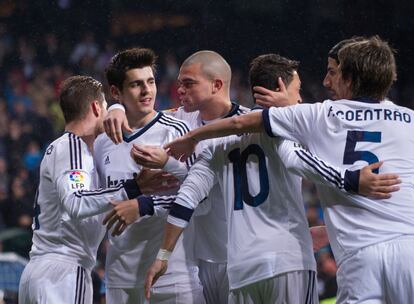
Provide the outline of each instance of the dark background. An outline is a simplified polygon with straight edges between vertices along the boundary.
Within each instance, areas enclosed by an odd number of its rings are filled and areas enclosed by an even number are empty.
[[[58,101],[60,83],[66,78],[75,74],[89,75],[104,82],[103,71],[111,57],[119,50],[134,46],[153,48],[159,56],[157,78],[157,110],[179,106],[176,90],[176,79],[180,63],[193,52],[203,49],[218,51],[232,66],[231,99],[250,107],[253,100],[246,80],[249,62],[258,55],[266,53],[278,53],[286,57],[301,61],[302,94],[306,102],[320,101],[328,96],[321,83],[325,75],[328,50],[339,41],[357,35],[368,36],[378,34],[397,50],[398,79],[388,96],[397,103],[414,109],[413,63],[414,1],[354,0],[249,1],[245,0],[212,1],[208,0],[138,0],[134,1],[116,0],[92,1],[66,0],[0,0],[0,258],[3,252],[13,252],[27,259],[30,248],[34,197],[38,184],[39,165],[48,144],[62,133],[64,124]],[[336,265],[328,246],[317,253],[319,295],[321,300],[336,297]],[[323,225],[323,216],[315,186],[304,180],[303,193],[309,227]],[[0,291],[5,289],[9,303],[16,303],[19,277],[22,270],[22,265],[11,272],[10,268],[4,268],[0,259]],[[95,294],[94,303],[103,303],[105,290],[103,282],[106,245],[105,240],[98,253],[98,263],[94,270]]]
[[[337,1],[321,0],[286,1],[244,0],[212,1],[189,0],[179,1],[175,0],[129,1],[122,0],[88,1],[63,0],[59,1],[8,1],[2,0],[0,4],[2,8],[1,19],[9,24],[13,33],[24,36],[33,41],[40,40],[44,32],[53,32],[64,39],[63,44],[74,45],[82,32],[92,31],[100,43],[110,39],[120,47],[136,45],[154,48],[158,53],[171,52],[177,56],[179,62],[193,52],[202,49],[209,49],[217,51],[227,59],[232,67],[236,67],[245,72],[250,60],[259,54],[274,52],[301,61],[301,71],[305,81],[321,82],[325,71],[327,51],[338,41],[356,35],[379,35],[390,42],[397,51],[397,58],[399,77],[392,96],[398,103],[412,106],[412,88],[407,87],[414,81],[411,70],[413,63],[414,5],[412,1],[358,0]]]

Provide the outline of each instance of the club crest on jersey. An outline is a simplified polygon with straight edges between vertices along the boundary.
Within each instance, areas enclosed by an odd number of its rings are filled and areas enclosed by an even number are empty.
[[[85,178],[82,172],[78,171],[72,171],[69,175],[69,179],[70,185],[72,189],[81,189],[85,187],[84,182]]]

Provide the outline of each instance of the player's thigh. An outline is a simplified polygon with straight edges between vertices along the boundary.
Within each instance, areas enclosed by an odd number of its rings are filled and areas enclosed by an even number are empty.
[[[384,296],[382,272],[382,255],[376,246],[370,246],[361,249],[353,255],[342,262],[338,269],[337,274],[338,293],[337,294],[337,303],[344,303],[351,304],[355,303],[374,304],[384,303]]]
[[[392,242],[384,243],[384,265],[385,293],[385,297],[388,303],[411,303],[414,298],[414,237],[410,236],[411,237],[402,237]]]
[[[19,302],[27,304],[34,303],[38,304],[49,303],[75,303],[88,304],[92,303],[93,290],[92,285],[92,281],[90,273],[80,266],[53,260],[36,260],[27,264],[21,279],[19,295]]]
[[[106,293],[106,303],[109,304],[145,304],[149,302],[145,299],[144,293],[144,289],[142,288],[107,288]]]
[[[188,282],[184,282],[163,286],[153,287],[151,290],[151,303],[162,304],[204,304],[205,302],[203,291],[203,287],[198,279]]]
[[[227,263],[212,263],[200,260],[199,265],[199,274],[201,282],[203,286],[203,291],[207,304],[224,304],[228,302],[229,290],[229,284],[227,272]]]
[[[311,304],[318,304],[318,297],[316,277],[316,273],[313,271],[306,271],[294,271],[281,274],[271,278],[260,281],[230,292],[229,303],[251,304],[262,303],[272,303]]]

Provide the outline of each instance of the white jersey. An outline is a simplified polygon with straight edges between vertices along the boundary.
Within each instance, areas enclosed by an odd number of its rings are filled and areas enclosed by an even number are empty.
[[[401,181],[400,190],[394,193],[390,199],[382,200],[374,200],[359,196],[335,192],[325,187],[318,187],[324,210],[324,217],[328,230],[330,242],[336,259],[339,264],[347,257],[359,249],[370,245],[396,238],[402,235],[414,235],[414,135],[414,111],[388,102],[374,103],[346,100],[331,101],[327,99],[324,103],[298,105],[286,108],[273,108],[263,112],[264,125],[269,134],[281,136],[304,144],[313,152],[334,165],[346,168],[359,168],[365,165],[379,160],[384,162],[379,171],[383,173],[391,172],[399,174]]]
[[[33,223],[33,243],[30,255],[32,259],[48,255],[50,259],[53,256],[80,264],[86,269],[91,270],[95,263],[97,249],[105,233],[105,229],[102,223],[102,218],[99,214],[112,209],[110,202],[128,199],[128,195],[123,185],[114,188],[94,190],[97,185],[97,177],[92,156],[85,142],[79,137],[71,133],[65,133],[49,145],[40,166],[40,182],[35,201],[35,217]]]
[[[157,216],[143,218],[130,226],[120,236],[110,237],[110,244],[106,261],[106,283],[109,288],[132,288],[143,286],[146,272],[154,260],[161,245],[166,218]],[[141,169],[130,156],[130,151],[133,143],[144,145],[154,145],[161,146],[188,132],[188,127],[184,122],[163,113],[157,113],[154,119],[141,129],[131,135],[118,145],[113,144],[106,134],[100,135],[95,142],[95,158],[101,181],[108,187],[118,184],[126,179],[132,178],[134,174],[138,174]],[[191,228],[179,241],[177,253],[172,256],[169,270],[165,277],[160,278],[154,286],[161,286],[189,280],[192,274],[197,273],[198,269],[194,261],[194,247],[193,232]],[[175,196],[169,197],[162,196],[169,193],[159,193],[160,196],[154,199],[154,206],[168,209]],[[187,170],[184,163],[185,175]]]
[[[292,142],[280,139],[273,139],[265,134],[251,134],[240,136],[232,136],[212,141],[208,148],[201,153],[189,173],[181,188],[168,218],[169,223],[185,228],[190,213],[217,181],[224,195],[224,202],[213,202],[225,212],[228,224],[228,270],[230,289],[236,289],[285,272],[305,270],[315,271],[316,267],[313,255],[311,240],[303,204],[301,190],[301,178],[288,172],[287,167],[319,182],[343,189],[342,174]],[[307,158],[308,162],[302,162],[301,157]]]
[[[203,202],[203,210],[198,209],[197,217],[194,222],[196,230],[196,238],[202,241],[196,243],[195,248],[195,252],[196,258],[209,262],[220,263],[227,263],[227,222],[225,214],[221,204],[224,199],[222,192],[218,184],[212,188],[207,197]],[[183,106],[175,110],[171,110],[167,112],[175,117],[186,121],[189,125],[191,129],[197,128],[205,124],[211,123],[202,120],[199,111],[191,112],[185,112]],[[236,115],[241,115],[251,110],[232,102],[231,110],[222,119]],[[196,155],[200,154],[208,145],[209,141],[207,140],[202,142],[197,146]]]

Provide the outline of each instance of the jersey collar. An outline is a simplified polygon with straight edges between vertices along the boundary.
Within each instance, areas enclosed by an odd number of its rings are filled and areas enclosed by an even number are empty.
[[[144,133],[156,123],[160,118],[163,115],[162,112],[158,112],[154,119],[153,119],[146,125],[134,134],[128,137],[123,134],[123,140],[128,143],[132,141],[140,136]]]
[[[361,98],[356,98],[351,100],[365,103],[373,103],[371,104],[377,103],[381,103],[379,102],[381,101],[377,100],[371,98],[363,97],[359,97]]]
[[[209,124],[209,123],[220,119],[232,117],[232,116],[236,115],[239,109],[239,105],[233,102],[231,102],[231,108],[229,112],[224,116],[219,118],[208,121],[201,120],[202,125],[204,125]]]

